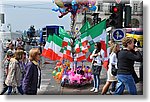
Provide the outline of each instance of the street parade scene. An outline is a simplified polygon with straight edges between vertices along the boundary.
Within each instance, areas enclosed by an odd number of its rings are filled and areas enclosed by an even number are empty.
[[[1,1],[0,6],[5,9],[0,11],[0,88],[0,94],[3,95],[143,95],[143,0],[50,0],[46,2],[36,2],[19,4],[19,2],[9,3]],[[7,17],[10,14],[17,16],[25,16],[25,18],[18,19],[11,16]],[[41,15],[45,13],[49,15],[49,22],[44,22],[47,18]],[[40,21],[42,26],[42,27],[37,26]],[[17,25],[17,22],[25,22],[21,24]],[[24,24],[28,24],[22,30]],[[15,25],[18,27],[14,32]],[[14,9],[17,13],[10,11]],[[33,15],[33,20],[29,20]],[[13,20],[16,24],[13,25]],[[39,16],[40,19],[36,20]],[[39,11],[43,9],[43,12]],[[31,23],[35,21],[37,23]],[[30,13],[27,11],[30,10]]]

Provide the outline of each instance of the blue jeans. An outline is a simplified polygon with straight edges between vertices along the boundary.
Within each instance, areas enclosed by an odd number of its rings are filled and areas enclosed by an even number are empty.
[[[94,88],[95,88],[99,89],[100,81],[99,75],[94,75]]]
[[[116,88],[117,81],[113,81],[112,83],[112,87],[111,91],[114,92]]]
[[[22,89],[22,86],[18,87],[17,86],[18,91],[22,96],[24,93]],[[8,86],[8,95],[11,95],[12,90],[12,86]]]
[[[100,74],[102,67],[100,66],[98,66],[99,68],[98,72],[94,74],[93,73],[94,81],[93,79],[94,83],[94,88],[97,88],[99,91],[100,79]]]
[[[119,75],[121,74],[117,75],[118,81],[116,89],[114,94],[118,95],[122,95],[125,88],[126,87],[127,91],[128,89],[129,94],[133,95],[137,95],[137,91],[135,83],[133,78],[132,75]]]

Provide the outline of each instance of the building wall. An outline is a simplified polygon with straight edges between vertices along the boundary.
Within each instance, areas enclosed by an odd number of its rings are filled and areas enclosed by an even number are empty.
[[[138,25],[140,25],[137,27],[142,27],[143,25],[143,14],[142,16],[143,12],[143,1],[141,0],[130,0],[130,4],[126,4],[129,5],[132,7],[132,15],[131,19],[137,19],[139,23]],[[99,13],[100,13],[99,16],[102,20],[105,19],[109,18],[110,14],[111,14],[110,11],[110,6],[115,5],[114,3],[107,3],[103,0],[97,0],[96,4],[97,8],[98,9],[94,12]],[[82,25],[84,18],[84,14],[78,14],[76,18],[75,26],[74,28],[76,32],[79,32],[75,29],[77,29],[79,30],[82,26]],[[93,19],[93,17],[91,16],[93,12],[87,12],[87,18],[89,18]],[[134,26],[132,27],[136,27],[138,26]]]

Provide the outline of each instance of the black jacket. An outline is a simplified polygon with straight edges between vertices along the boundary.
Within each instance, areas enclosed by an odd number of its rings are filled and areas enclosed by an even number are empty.
[[[26,74],[23,81],[23,90],[25,94],[30,95],[36,95],[37,93],[37,88],[40,86],[41,76],[40,77],[38,80],[38,68],[36,67],[39,67],[32,62],[28,62],[28,63],[25,70],[26,70]],[[41,74],[41,71],[40,72]]]
[[[142,59],[141,55],[139,51],[134,52],[134,53],[131,51],[124,49],[125,50],[121,50],[118,54],[118,60],[117,67],[118,65],[118,70],[117,74],[125,74],[129,75],[133,73],[134,69],[134,61],[138,61]]]

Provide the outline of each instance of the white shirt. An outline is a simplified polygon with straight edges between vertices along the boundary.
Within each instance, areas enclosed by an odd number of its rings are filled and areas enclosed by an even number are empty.
[[[101,61],[105,61],[104,60],[105,53],[104,50],[100,49],[102,50],[99,52],[97,57],[95,59],[93,56],[95,53],[96,49],[95,49],[90,57],[90,59],[94,59],[93,60],[97,61],[97,65],[102,66],[102,65]],[[101,58],[100,56],[101,54]]]
[[[115,65],[116,69],[117,67],[117,60],[118,62],[117,58],[116,53],[112,52],[109,57],[109,67],[110,69],[111,65]]]

